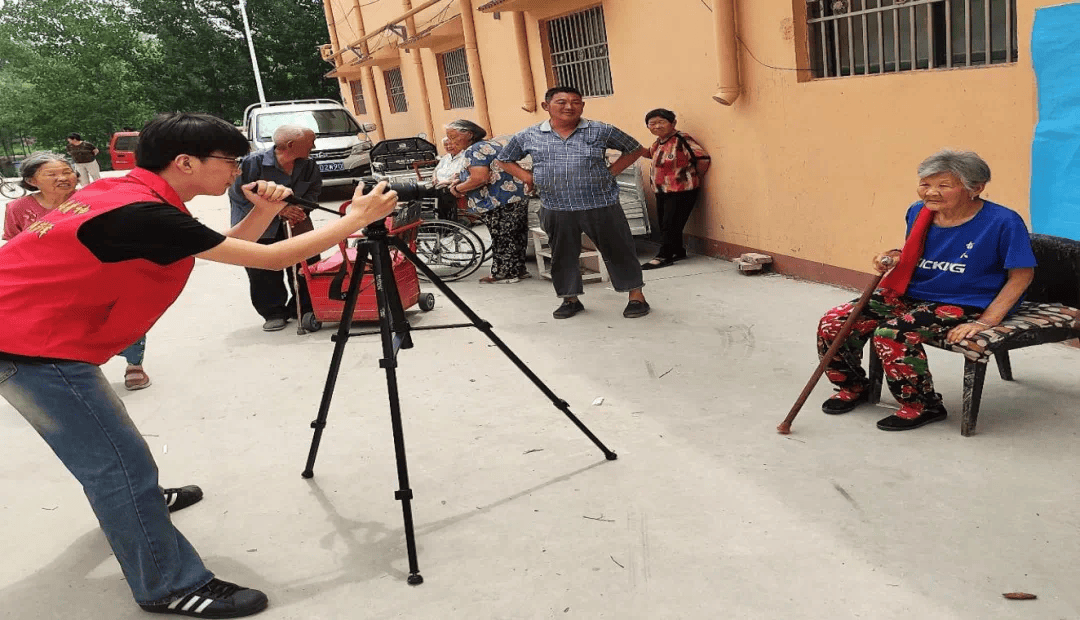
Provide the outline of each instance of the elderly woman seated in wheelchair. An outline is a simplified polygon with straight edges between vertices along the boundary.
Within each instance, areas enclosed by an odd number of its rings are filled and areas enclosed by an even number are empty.
[[[990,167],[974,152],[943,150],[925,159],[918,168],[918,201],[908,208],[906,217],[908,236],[902,250],[889,250],[873,257],[873,266],[879,274],[893,269],[885,276],[824,373],[838,392],[821,405],[826,414],[845,414],[869,399],[869,384],[861,363],[863,345],[870,339],[883,368],[890,392],[900,405],[899,411],[877,422],[877,428],[888,431],[911,430],[947,417],[940,395],[935,390],[922,343],[930,341],[960,342],[1003,321],[1019,304],[1034,275],[1036,263],[1025,223],[1015,211],[980,197],[990,178]],[[823,357],[855,306],[852,302],[830,309],[820,321],[817,336],[818,355]]]

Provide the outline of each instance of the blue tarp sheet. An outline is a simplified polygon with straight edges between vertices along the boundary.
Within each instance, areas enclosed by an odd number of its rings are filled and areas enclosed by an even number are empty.
[[[1038,86],[1038,104],[1039,120],[1032,145],[1032,167],[1030,211],[1033,232],[1080,240],[1080,2],[1039,9],[1036,13],[1032,35],[1032,58]]]

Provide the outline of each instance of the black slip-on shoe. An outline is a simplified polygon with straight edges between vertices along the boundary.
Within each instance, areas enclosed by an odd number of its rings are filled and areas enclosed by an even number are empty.
[[[647,315],[650,311],[650,306],[646,301],[630,300],[624,310],[622,315],[626,318],[638,318]]]
[[[651,261],[646,263],[642,265],[642,270],[650,270],[657,269],[669,266],[675,263],[677,259],[673,258],[658,258],[652,260],[658,260],[661,262],[655,263]]]
[[[887,431],[895,431],[912,430],[931,423],[947,419],[947,412],[943,405],[940,404],[926,407],[919,415],[914,418],[906,418],[896,415],[892,415],[877,422],[877,427],[882,430]]]
[[[235,618],[253,615],[262,611],[268,606],[268,598],[263,592],[223,581],[216,578],[194,592],[170,602],[157,605],[139,605],[143,610],[153,613],[181,615],[202,618]]]
[[[565,319],[573,316],[584,309],[583,304],[579,301],[564,300],[562,304],[553,312],[553,317],[556,319]]]
[[[861,405],[868,402],[869,396],[869,389],[863,389],[853,400],[844,400],[839,397],[839,393],[830,398],[823,403],[821,408],[824,413],[832,415],[837,415],[849,412]]]
[[[186,487],[163,489],[163,493],[169,512],[175,512],[199,502],[203,497],[203,493],[200,487],[193,485],[187,485]]]

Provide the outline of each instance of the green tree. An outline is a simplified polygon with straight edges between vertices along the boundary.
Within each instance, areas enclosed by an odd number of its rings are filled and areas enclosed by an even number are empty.
[[[224,0],[134,0],[132,4],[141,31],[153,34],[159,56],[155,72],[158,80],[171,86],[168,92],[160,93],[158,103],[165,109],[210,112],[239,123],[244,107],[259,100],[237,1]],[[331,67],[318,57],[317,47],[328,38],[321,0],[252,0],[246,5],[266,97],[271,100],[338,96],[336,82],[321,77]]]
[[[0,0],[0,110],[0,156],[11,150],[12,137],[32,136],[36,147],[62,151],[66,134],[76,131],[102,148],[113,132],[128,126],[139,127],[156,113],[172,111],[207,112],[238,123],[245,107],[257,101],[258,97],[237,0]],[[335,81],[322,77],[331,67],[320,59],[316,48],[328,38],[321,0],[250,0],[247,7],[266,94],[269,100],[340,96]]]
[[[121,3],[110,0],[8,0],[0,17],[0,82],[13,85],[0,103],[0,120],[9,133],[28,132],[35,141],[34,147],[62,151],[66,134],[76,131],[99,146],[104,146],[113,132],[125,125],[141,123],[153,113],[146,86],[139,75],[138,66],[150,52],[145,40],[130,28],[130,16]]]

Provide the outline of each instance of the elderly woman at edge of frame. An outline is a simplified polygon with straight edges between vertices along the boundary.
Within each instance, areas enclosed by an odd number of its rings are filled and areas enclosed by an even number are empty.
[[[825,414],[843,414],[868,401],[868,380],[861,363],[863,345],[869,338],[882,363],[889,390],[900,405],[899,411],[877,422],[878,429],[890,431],[914,429],[947,418],[941,395],[935,392],[923,345],[926,341],[960,342],[1001,323],[1017,307],[1033,278],[1036,262],[1025,223],[1015,211],[980,197],[991,176],[988,164],[974,152],[942,150],[925,159],[918,168],[918,201],[909,207],[906,218],[908,237],[902,248],[879,253],[872,260],[874,270],[886,274],[847,338],[828,366],[825,374],[838,392],[821,405]],[[817,337],[819,357],[824,355],[855,304],[848,303],[829,310],[820,321]]]

